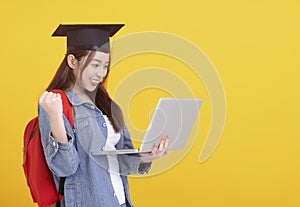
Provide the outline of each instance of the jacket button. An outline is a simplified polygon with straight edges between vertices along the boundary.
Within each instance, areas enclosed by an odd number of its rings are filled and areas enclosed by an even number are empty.
[[[104,127],[106,127],[107,126],[105,121],[102,125]]]

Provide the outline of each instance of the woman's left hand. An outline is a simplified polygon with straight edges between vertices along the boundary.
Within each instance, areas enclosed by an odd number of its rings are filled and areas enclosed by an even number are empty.
[[[151,162],[156,159],[165,155],[169,153],[168,145],[169,143],[169,137],[167,136],[165,137],[163,137],[160,142],[159,145],[155,144],[154,145],[152,151],[149,153],[140,153],[141,159],[141,163],[147,163]]]

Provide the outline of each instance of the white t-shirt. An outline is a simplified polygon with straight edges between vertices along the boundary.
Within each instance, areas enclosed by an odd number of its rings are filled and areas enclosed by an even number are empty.
[[[117,155],[107,155],[110,176],[113,188],[118,199],[120,205],[124,204],[125,202],[125,195],[123,183],[119,172],[119,164],[118,160]],[[106,123],[107,129],[107,139],[105,147],[105,150],[112,150],[116,149],[115,146],[118,142],[120,138],[120,133],[115,133],[114,129],[107,116],[103,115],[104,118]]]

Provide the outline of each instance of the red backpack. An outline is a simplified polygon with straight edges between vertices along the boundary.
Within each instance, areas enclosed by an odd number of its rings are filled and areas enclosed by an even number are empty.
[[[65,178],[60,178],[59,189],[59,193],[56,189],[52,173],[48,167],[44,155],[39,129],[38,121],[38,117],[36,117],[30,121],[25,128],[24,137],[23,162],[22,166],[27,180],[27,184],[30,189],[30,192],[34,202],[38,203],[39,207],[48,207],[46,206],[56,203],[60,207],[60,201],[63,194],[63,190],[64,182]],[[72,106],[63,90],[56,89],[51,91],[60,94],[62,98],[63,112],[69,121],[71,126],[73,127],[74,117],[73,110]]]

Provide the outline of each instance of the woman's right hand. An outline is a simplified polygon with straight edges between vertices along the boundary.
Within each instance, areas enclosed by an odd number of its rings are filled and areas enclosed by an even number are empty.
[[[54,118],[61,117],[63,112],[62,102],[61,95],[52,92],[44,91],[41,95],[39,99],[39,103],[47,113],[50,118]]]
[[[63,115],[62,117],[63,112],[62,99],[60,94],[58,94],[51,92],[46,91],[44,92],[43,92],[39,99],[39,103],[41,107],[45,110],[49,117],[50,121],[51,131],[54,138],[58,141],[62,143],[64,143],[68,142],[68,137],[67,139],[66,130],[64,124]]]

